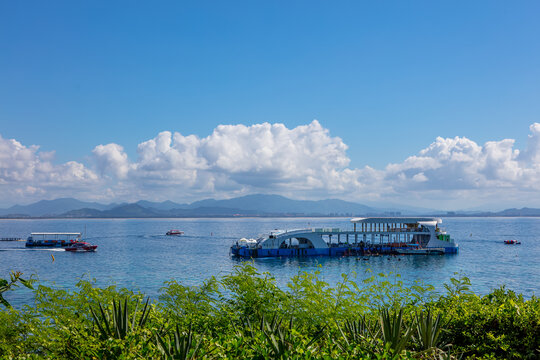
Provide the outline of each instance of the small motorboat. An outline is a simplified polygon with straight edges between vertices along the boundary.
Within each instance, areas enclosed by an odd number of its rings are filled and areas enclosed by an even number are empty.
[[[171,230],[167,231],[166,235],[171,236],[179,236],[184,234],[184,232],[183,231],[172,229],[174,230]]]
[[[504,240],[504,243],[508,245],[511,245],[520,244],[522,243],[514,239],[507,239],[509,240]]]
[[[96,251],[97,245],[93,245],[86,242],[76,242],[71,245],[66,247],[65,246],[65,251],[76,252],[92,252]]]

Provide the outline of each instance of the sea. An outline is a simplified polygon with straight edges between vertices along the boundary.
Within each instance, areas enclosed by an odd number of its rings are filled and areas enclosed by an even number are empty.
[[[73,290],[80,279],[94,280],[98,286],[116,285],[139,291],[154,299],[158,297],[165,281],[176,280],[186,285],[195,286],[212,276],[219,277],[230,273],[243,261],[230,256],[231,244],[242,237],[253,238],[275,229],[288,230],[314,227],[353,228],[349,218],[202,218],[176,219],[0,219],[0,237],[20,237],[25,239],[32,232],[82,232],[85,240],[98,246],[96,253],[72,253],[59,249],[28,249],[23,242],[0,242],[0,278],[8,278],[11,271],[21,271],[27,279],[31,276],[37,279],[39,284]],[[261,272],[267,272],[275,277],[278,285],[285,288],[290,278],[302,272],[320,271],[320,278],[332,286],[341,281],[343,273],[359,281],[374,274],[384,273],[408,285],[418,281],[434,286],[437,292],[444,292],[444,285],[453,277],[467,276],[472,281],[472,290],[479,294],[485,294],[498,287],[504,286],[529,298],[540,294],[540,218],[450,218],[443,218],[442,226],[459,245],[459,253],[455,255],[407,256],[349,257],[267,258],[249,260]],[[16,307],[32,303],[32,291],[20,288],[4,295]],[[184,236],[165,236],[170,228],[184,231]],[[505,239],[517,239],[521,245],[504,245]]]

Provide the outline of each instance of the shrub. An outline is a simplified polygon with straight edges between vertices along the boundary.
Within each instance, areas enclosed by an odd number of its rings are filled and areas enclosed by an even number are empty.
[[[232,273],[219,278],[211,278],[199,286],[187,287],[175,281],[165,283],[157,303],[143,302],[144,294],[113,286],[98,288],[94,281],[80,281],[75,290],[63,290],[40,285],[34,290],[36,303],[19,310],[4,307],[0,312],[0,358],[29,359],[47,358],[56,359],[191,359],[239,359],[359,359],[534,359],[540,356],[540,301],[535,297],[528,300],[502,287],[482,297],[471,292],[470,281],[464,277],[452,279],[443,295],[436,296],[432,287],[421,284],[404,287],[398,275],[389,274],[373,275],[358,282],[354,273],[343,275],[341,282],[333,287],[320,279],[320,270],[312,273],[302,272],[291,278],[286,289],[280,289],[270,274],[260,273],[249,263],[237,267]]]

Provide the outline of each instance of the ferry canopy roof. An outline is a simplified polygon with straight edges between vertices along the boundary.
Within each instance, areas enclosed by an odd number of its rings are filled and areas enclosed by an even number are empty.
[[[429,223],[434,225],[438,223],[442,223],[442,220],[440,218],[418,217],[370,217],[366,218],[355,218],[351,219],[351,223],[403,223],[407,224],[422,223]]]

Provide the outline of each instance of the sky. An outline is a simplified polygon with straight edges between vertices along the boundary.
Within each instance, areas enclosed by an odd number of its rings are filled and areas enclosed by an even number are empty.
[[[140,200],[189,202],[204,198],[227,198],[254,193],[273,193],[300,199],[339,198],[373,205],[400,204],[441,209],[498,209],[523,206],[540,207],[540,24],[540,3],[536,1],[386,1],[382,2],[338,1],[159,1],[84,1],[0,1],[0,206],[31,203],[38,200],[68,197],[103,202]]]

